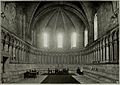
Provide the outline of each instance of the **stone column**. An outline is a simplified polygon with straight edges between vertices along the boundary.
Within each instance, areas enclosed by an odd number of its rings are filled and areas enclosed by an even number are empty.
[[[18,47],[19,49],[18,45],[19,41],[16,40],[16,44],[15,49],[16,49],[15,53],[16,59],[16,63],[18,63],[19,54],[19,50]]]
[[[105,46],[105,38],[103,41],[103,63],[105,63],[106,57],[105,58],[106,53]]]
[[[94,47],[94,61],[96,61],[96,47]]]
[[[117,63],[119,63],[119,32],[118,28],[116,33],[117,37]]]
[[[11,63],[13,55],[13,38],[11,37],[9,45],[9,51],[10,59],[10,63]]]
[[[19,56],[19,48],[20,47],[16,46],[16,61],[18,64]]]
[[[92,63],[93,56],[91,51],[90,55],[91,61],[90,63]]]
[[[42,53],[42,64],[44,64],[44,53]]]
[[[27,55],[25,54],[27,54],[26,51],[26,46],[24,44],[24,63],[28,62],[26,60]]]
[[[118,61],[118,50],[119,52],[118,45],[117,36],[115,32],[114,34],[114,40],[113,44],[114,48],[114,62],[117,63]]]
[[[110,42],[109,43],[110,51],[109,49],[110,57],[110,61],[112,64],[113,61],[113,56],[114,58],[113,54],[113,50],[114,52],[113,47],[113,36],[112,38],[113,35],[111,33],[109,40]]]
[[[26,62],[25,61],[25,56],[24,58],[25,54],[24,50],[24,46],[23,44],[22,51],[22,55],[23,59],[22,63]]]
[[[13,52],[13,62],[17,61],[16,60],[16,51],[15,47],[15,43],[14,41]]]
[[[101,63],[103,63],[103,40],[101,40],[100,43],[100,49],[101,59]]]
[[[109,62],[109,36],[107,36],[106,39],[106,62]]]
[[[69,65],[69,54],[70,53],[66,54],[66,64]]]
[[[98,62],[100,62],[100,44],[98,40],[97,46],[97,50],[98,54],[97,52],[98,59]]]
[[[95,59],[96,63],[98,61],[98,57],[97,53],[98,55],[97,44],[95,47]]]
[[[22,45],[20,49],[21,53],[18,55],[20,55],[19,58],[21,58],[21,62],[19,59],[19,63],[23,63],[23,52]]]
[[[39,51],[38,55],[39,59],[39,64],[41,64],[41,55]]]
[[[8,47],[9,42],[9,38],[10,37],[6,36],[5,43],[5,51],[6,53],[10,50],[8,49],[9,45]]]
[[[86,64],[88,64],[88,54],[87,52],[86,59]]]
[[[68,66],[70,64],[69,61],[70,63],[69,53],[67,56],[67,62]]]
[[[101,47],[100,43],[101,45],[100,41],[101,42],[100,40],[98,44],[98,48],[99,54],[98,52],[99,58],[99,62],[101,62],[101,56],[102,58],[101,51]]]

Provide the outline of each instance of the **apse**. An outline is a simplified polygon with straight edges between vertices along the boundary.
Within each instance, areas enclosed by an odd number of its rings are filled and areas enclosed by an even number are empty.
[[[84,46],[83,38],[84,36],[84,30],[85,24],[83,22],[82,17],[83,17],[81,13],[77,10],[78,9],[74,7],[73,8],[71,3],[67,5],[63,3],[59,2],[61,3],[57,3],[59,5],[56,5],[56,3],[54,3],[49,7],[49,4],[46,5],[39,9],[40,11],[38,15],[36,15],[36,17],[33,22],[34,23],[33,25],[35,30],[37,30],[36,34],[37,34],[36,46],[41,49],[46,49],[43,42],[40,42],[44,40],[42,34],[46,32],[47,32],[48,37],[49,35],[48,42],[46,42],[50,45],[48,46],[50,47],[46,48],[54,51],[60,48],[62,48],[64,50],[68,50],[72,49],[72,45],[74,48],[75,49],[82,49]],[[73,33],[75,33],[75,39],[72,39]],[[60,36],[58,39],[59,34],[61,34],[62,38],[61,40]],[[62,44],[61,45],[61,46],[58,45]],[[79,14],[80,16],[77,15]],[[72,44],[75,43],[74,45]]]

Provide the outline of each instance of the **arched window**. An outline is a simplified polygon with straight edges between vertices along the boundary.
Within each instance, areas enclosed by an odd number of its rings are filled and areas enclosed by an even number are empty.
[[[85,47],[88,43],[88,30],[86,28],[84,31],[84,45]]]
[[[97,13],[95,13],[94,20],[94,39],[95,41],[98,37],[98,28],[97,17]]]
[[[43,40],[44,47],[48,47],[48,37],[47,33],[44,33],[43,36],[44,39]]]
[[[62,48],[63,46],[63,38],[62,34],[59,33],[57,37],[58,41],[57,39],[58,43],[58,48]]]
[[[74,32],[73,31],[71,38],[71,48],[76,47],[77,39],[77,34]]]

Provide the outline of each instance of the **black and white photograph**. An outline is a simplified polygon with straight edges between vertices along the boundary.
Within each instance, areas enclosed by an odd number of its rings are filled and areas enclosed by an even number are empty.
[[[0,19],[1,21],[0,26],[1,24],[0,33],[0,59],[1,63],[0,74],[0,84],[119,84],[119,24],[119,0],[102,1],[88,0],[73,0],[67,1],[59,0],[55,1],[45,0],[28,0],[24,1],[14,0],[3,0],[0,1],[1,9],[1,15]]]

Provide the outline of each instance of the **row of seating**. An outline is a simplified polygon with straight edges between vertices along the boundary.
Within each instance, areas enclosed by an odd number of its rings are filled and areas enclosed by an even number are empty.
[[[69,69],[67,68],[59,69],[55,68],[54,70],[50,70],[48,67],[48,76],[50,74],[54,74],[58,75],[58,74],[60,75],[65,74],[63,75],[68,74],[69,74]]]
[[[24,79],[29,78],[37,78],[37,75],[39,75],[39,71],[34,69],[32,70],[26,71],[24,74]]]
[[[65,75],[70,74],[69,71],[69,69],[68,68],[58,69],[59,68],[52,69],[48,68],[48,73],[46,74],[51,75]],[[27,78],[37,78],[37,75],[39,75],[39,71],[35,69],[31,70],[29,70],[24,73],[24,79]],[[76,70],[76,73],[80,75],[83,75],[83,71],[81,70],[80,70],[79,66]]]
[[[83,75],[83,71],[78,67],[76,71],[78,73],[76,74]]]

